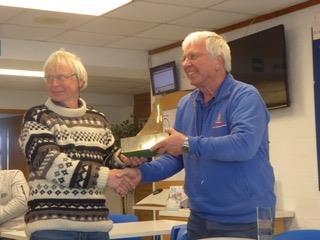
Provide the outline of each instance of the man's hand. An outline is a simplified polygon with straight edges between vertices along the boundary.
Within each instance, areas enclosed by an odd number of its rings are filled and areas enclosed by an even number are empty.
[[[176,156],[181,155],[183,152],[182,147],[185,140],[186,136],[172,128],[170,128],[167,130],[166,131],[169,135],[168,137],[156,144],[150,149],[154,151],[155,151],[159,154],[169,153],[170,154]]]
[[[124,175],[122,175],[119,173],[123,170],[113,169],[109,171],[109,173],[107,183],[107,185],[111,188],[117,193],[122,196],[126,195],[127,193],[135,187],[135,185],[131,183],[131,179],[130,179]]]
[[[119,177],[123,177],[129,180],[130,181],[130,185],[134,188],[141,182],[141,173],[139,169],[137,168],[124,168],[126,169],[122,169],[118,174]]]

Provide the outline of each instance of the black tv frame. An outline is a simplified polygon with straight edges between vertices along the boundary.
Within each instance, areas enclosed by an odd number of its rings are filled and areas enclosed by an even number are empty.
[[[157,66],[152,67],[149,69],[150,73],[151,83],[152,92],[153,96],[158,95],[164,94],[176,91],[178,90],[178,81],[176,65],[175,61],[171,61]],[[157,89],[155,75],[156,74],[162,71],[169,70],[171,69],[172,77],[171,81],[172,85],[172,87],[168,89],[165,89],[165,87],[162,91],[161,88]]]
[[[269,110],[286,107],[290,107],[290,100],[287,69],[285,30],[284,25],[280,24],[264,30],[230,41],[229,44],[231,50],[232,62],[232,73],[236,79],[251,84],[256,87],[264,99],[264,94],[269,98],[265,98],[265,101]],[[241,64],[243,64],[244,60],[248,60],[251,56],[251,66],[255,68],[256,73],[252,72],[252,76],[257,76],[257,78],[254,77],[251,79],[241,76],[250,72],[242,72],[239,77],[237,76],[238,72],[234,72],[234,63],[237,55],[233,53],[232,45],[237,44],[242,45],[249,49],[246,55],[246,59],[241,59]],[[268,59],[272,51],[277,51],[278,56],[282,56],[281,58],[282,62],[279,66],[275,62],[274,66],[278,66],[278,70],[282,69],[281,73],[271,72],[263,72],[263,68],[264,60]],[[281,92],[277,89],[270,90],[273,88],[260,88],[263,80],[264,79],[266,85],[274,83],[283,84],[283,89]],[[273,80],[268,83],[266,79],[276,73],[277,80]],[[257,59],[250,55],[250,51],[252,53],[253,49],[262,49],[256,52]],[[257,42],[257,45],[249,45],[245,46],[245,42],[251,42]],[[284,99],[283,101],[273,102],[279,96]],[[266,42],[267,46],[259,46],[260,44]],[[257,61],[255,63],[254,60],[262,60],[261,63]],[[277,38],[273,38],[276,33]],[[260,69],[262,73],[257,73]],[[281,93],[283,95],[276,95]],[[264,57],[263,54],[267,54]],[[271,40],[274,39],[274,42]]]

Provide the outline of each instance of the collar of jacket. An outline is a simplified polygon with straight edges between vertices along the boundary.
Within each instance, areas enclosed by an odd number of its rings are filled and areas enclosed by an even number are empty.
[[[219,87],[216,93],[215,97],[210,100],[209,103],[210,104],[214,102],[218,102],[225,98],[229,96],[231,92],[231,88],[235,80],[231,74],[229,73],[228,73],[222,83]],[[199,89],[196,89],[192,92],[191,96],[193,100],[198,102],[200,103],[204,103],[203,95]]]

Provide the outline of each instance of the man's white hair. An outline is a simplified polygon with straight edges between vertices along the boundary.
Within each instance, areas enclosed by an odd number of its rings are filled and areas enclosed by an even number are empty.
[[[206,48],[209,54],[213,57],[222,56],[224,60],[225,64],[224,64],[226,72],[231,72],[231,57],[230,48],[228,44],[224,38],[220,35],[214,32],[206,31],[198,31],[196,32],[190,33],[184,40],[182,43],[182,49],[184,52],[187,47],[188,46],[197,42],[204,39],[205,40]]]

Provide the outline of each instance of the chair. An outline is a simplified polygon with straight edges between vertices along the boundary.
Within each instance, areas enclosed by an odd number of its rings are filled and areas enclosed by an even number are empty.
[[[319,240],[320,238],[320,230],[305,229],[303,230],[290,230],[279,234],[274,236],[273,240]]]
[[[138,217],[136,215],[130,214],[109,214],[109,219],[113,221],[115,223],[133,222],[137,222],[138,221]],[[131,238],[123,238],[118,240],[142,240],[142,238],[138,237],[133,237]]]
[[[187,224],[183,224],[181,225],[177,225],[172,227],[170,235],[170,240],[187,240]]]

